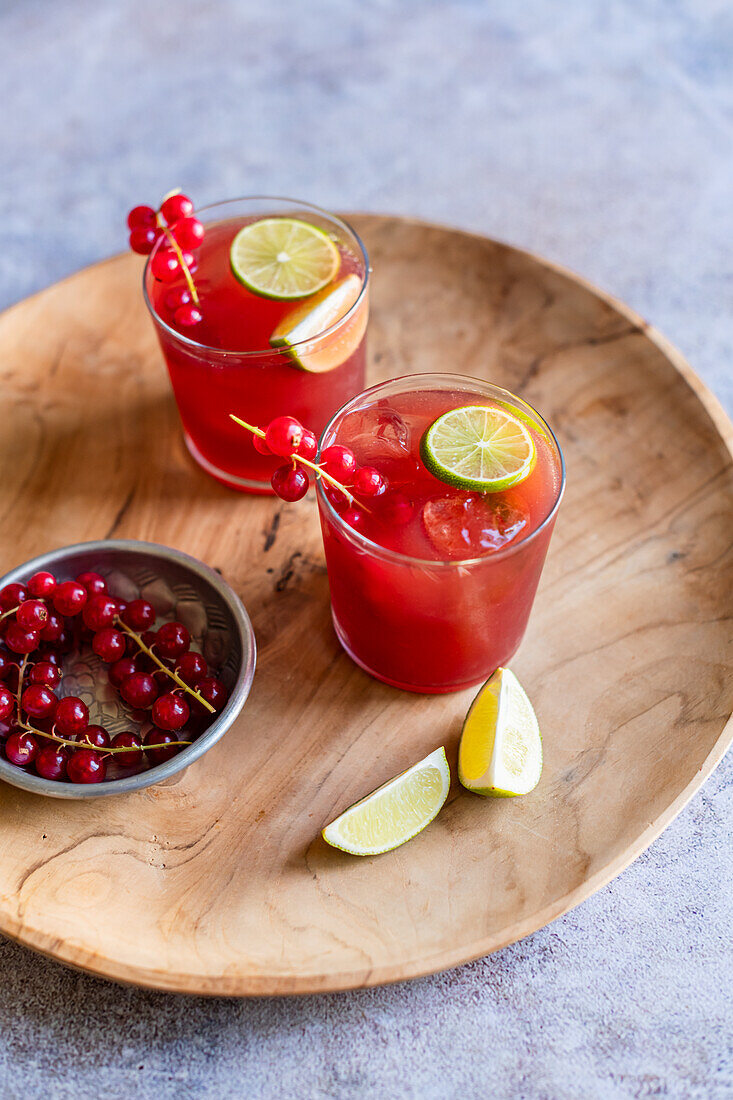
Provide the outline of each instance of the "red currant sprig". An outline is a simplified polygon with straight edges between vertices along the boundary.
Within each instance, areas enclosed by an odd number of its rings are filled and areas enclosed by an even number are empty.
[[[362,500],[382,495],[387,489],[387,479],[373,467],[359,467],[354,453],[344,445],[335,444],[323,450],[320,464],[313,462],[317,452],[317,437],[292,416],[278,416],[264,429],[251,425],[230,412],[230,419],[252,433],[255,449],[262,455],[276,455],[291,460],[276,469],[272,475],[271,482],[274,492],[288,503],[300,500],[306,495],[310,484],[308,470],[325,483],[324,490],[328,498],[347,523],[356,528],[362,526],[364,512],[369,510]]]
[[[151,253],[162,236],[166,237],[168,248],[159,247],[151,262],[151,272],[156,279],[163,282],[173,281],[182,271],[188,288],[170,292],[165,300],[176,322],[183,327],[191,327],[201,322],[200,299],[193,278],[197,265],[194,252],[202,243],[204,236],[204,225],[193,215],[194,207],[192,201],[178,190],[166,195],[157,211],[149,206],[136,206],[129,212],[127,221],[130,232],[129,243],[133,251],[145,255]]]

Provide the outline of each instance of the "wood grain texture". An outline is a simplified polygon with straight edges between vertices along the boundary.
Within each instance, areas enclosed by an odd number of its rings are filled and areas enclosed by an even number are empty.
[[[0,318],[0,360],[5,426],[0,442],[0,572],[51,547],[115,534],[178,546],[220,569],[246,602],[261,654],[250,699],[237,724],[217,747],[170,785],[88,805],[50,801],[0,785],[0,930],[59,960],[111,978],[165,989],[214,994],[284,993],[341,989],[416,976],[486,954],[540,927],[612,878],[653,840],[710,773],[730,742],[733,561],[733,431],[722,411],[674,350],[629,310],[561,269],[483,238],[403,220],[362,216],[352,219],[364,237],[375,269],[370,337],[371,380],[420,371],[455,370],[503,384],[538,407],[557,431],[568,462],[568,486],[527,637],[513,666],[535,703],[544,735],[546,765],[540,785],[527,799],[486,801],[455,788],[437,821],[412,843],[388,855],[362,861],[327,848],[318,830],[345,806],[443,742],[454,766],[458,731],[472,694],[418,698],[371,681],[341,652],[330,625],[327,583],[314,502],[293,505],[230,493],[200,472],[185,454],[166,376],[140,296],[138,260],[127,255],[90,269],[17,306]]]

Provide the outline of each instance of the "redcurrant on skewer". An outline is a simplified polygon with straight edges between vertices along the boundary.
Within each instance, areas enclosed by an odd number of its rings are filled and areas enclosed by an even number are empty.
[[[270,449],[264,437],[253,434],[252,436],[252,440],[254,448],[259,454],[266,456],[272,456],[273,453]]]
[[[301,443],[305,430],[302,424],[292,416],[281,416],[272,420],[265,431],[265,440],[272,453],[284,457],[291,457],[297,450]]]
[[[305,429],[296,453],[298,458],[303,458],[314,463],[318,450],[318,442],[315,435],[312,431]]]
[[[184,194],[178,192],[167,197],[160,206],[160,213],[170,227],[182,219],[190,217],[193,213],[194,209],[194,205],[190,198]]]
[[[183,218],[175,223],[171,231],[182,250],[194,250],[200,246],[204,238],[205,233],[204,227],[200,221],[194,217],[189,216]]]
[[[185,287],[177,287],[170,290],[166,293],[164,301],[167,309],[172,313],[181,307],[192,303],[192,297],[189,290]]]
[[[203,319],[203,315],[196,305],[191,303],[181,306],[175,310],[173,317],[174,321],[179,325],[183,327],[192,327],[198,325]]]
[[[335,444],[325,449],[321,454],[320,465],[325,472],[344,485],[349,485],[357,471],[357,461],[353,451],[343,445]]]
[[[130,232],[129,239],[129,243],[131,250],[141,255],[146,255],[151,253],[160,235],[160,231],[152,226],[141,226],[134,229]]]
[[[360,509],[349,506],[341,515],[343,520],[356,531],[361,530],[364,525],[364,513]]]
[[[341,514],[349,505],[349,501],[343,492],[331,485],[324,483],[324,492],[327,498],[337,512]]]
[[[303,498],[307,493],[309,486],[309,478],[303,469],[286,464],[277,468],[271,476],[271,484],[274,491],[280,498],[287,502],[294,502]]]
[[[174,280],[179,273],[181,267],[179,259],[175,252],[171,249],[165,248],[160,248],[151,259],[150,264],[151,271],[154,277],[162,282],[170,282]]]
[[[138,205],[130,210],[127,217],[127,225],[130,230],[147,226],[155,226],[156,222],[156,212],[152,207],[145,205]]]

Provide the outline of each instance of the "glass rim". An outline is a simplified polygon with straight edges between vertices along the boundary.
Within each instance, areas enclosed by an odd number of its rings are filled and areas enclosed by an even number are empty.
[[[322,479],[317,479],[316,492],[334,526],[353,543],[371,554],[397,563],[424,568],[437,568],[446,569],[471,566],[505,559],[531,543],[555,518],[566,488],[566,466],[563,452],[555,434],[545,419],[536,409],[522,398],[508,390],[484,379],[456,374],[433,373],[403,375],[381,381],[366,389],[342,405],[331,418],[319,437],[318,460],[327,434],[336,420],[365,398],[388,385],[398,382],[425,381],[427,387],[438,380],[454,385],[459,384],[462,390],[477,386],[486,386],[526,406],[546,430],[557,451],[560,462],[560,483],[553,505],[540,523],[527,537],[500,550],[479,557],[454,559],[437,559],[419,558],[382,546],[347,524],[333,506],[324,491]]]
[[[334,213],[307,202],[282,196],[260,195],[248,195],[207,204],[194,210],[195,215],[238,203],[251,202],[268,202],[292,205],[320,215],[335,223],[353,237],[361,253],[364,265],[361,290],[356,300],[345,314],[330,326],[314,336],[289,345],[289,349],[299,349],[321,340],[336,332],[351,318],[355,315],[365,299],[371,272],[368,253],[360,236],[348,222]],[[147,275],[152,259],[166,238],[162,235],[146,258],[142,278],[143,298],[154,322],[175,339],[191,349],[213,353],[220,356],[232,356],[237,358],[258,357],[265,355],[283,355],[282,349],[269,346],[258,350],[243,350],[220,348],[200,342],[179,332],[166,322],[156,310],[147,291]],[[303,299],[294,299],[294,304]]]

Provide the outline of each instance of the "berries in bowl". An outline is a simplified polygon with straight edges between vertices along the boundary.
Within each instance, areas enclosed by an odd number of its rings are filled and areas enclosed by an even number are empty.
[[[0,579],[0,779],[32,792],[67,798],[83,798],[134,791],[168,779],[205,753],[231,726],[248,697],[257,654],[250,621],[238,597],[215,571],[178,550],[133,540],[110,540],[76,545],[34,559]]]

